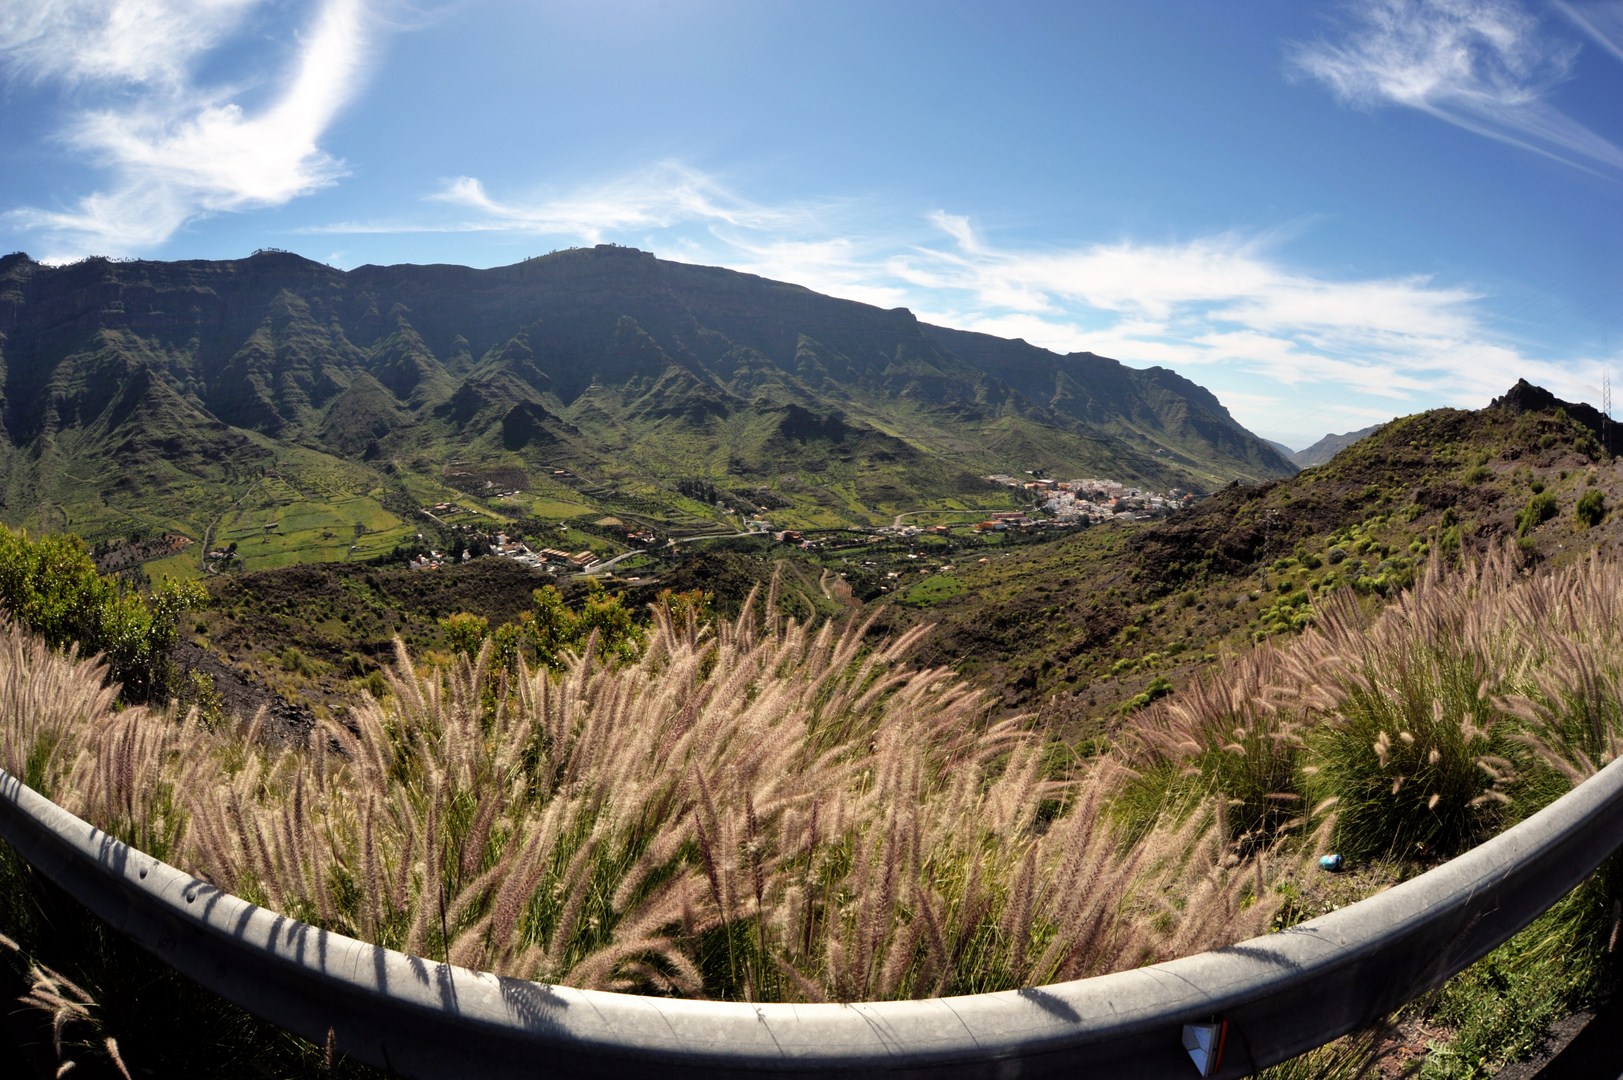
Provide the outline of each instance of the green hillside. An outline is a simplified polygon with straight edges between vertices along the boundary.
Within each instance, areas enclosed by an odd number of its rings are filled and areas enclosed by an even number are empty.
[[[1623,541],[1623,527],[1610,510],[1623,503],[1623,476],[1599,442],[1599,414],[1522,384],[1493,406],[1476,412],[1437,410],[1395,420],[1321,465],[1287,479],[1254,486],[1232,485],[1168,521],[1096,528],[1050,544],[1020,547],[957,567],[941,581],[926,578],[887,607],[884,626],[892,630],[921,621],[937,624],[923,651],[927,662],[950,664],[1001,690],[1010,706],[1042,708],[1084,726],[1102,723],[1118,708],[1185,684],[1197,668],[1257,641],[1294,632],[1312,620],[1312,600],[1346,587],[1373,605],[1408,585],[1433,553],[1447,560],[1515,540],[1528,560],[1565,561]]]
[[[968,501],[1006,506],[1009,497],[981,477],[1026,470],[1199,490],[1289,474],[1290,463],[1237,424],[1207,391],[1159,367],[1141,371],[1087,353],[1062,356],[1015,342],[924,325],[905,310],[886,311],[735,272],[666,262],[635,250],[603,245],[485,271],[449,266],[366,266],[346,273],[279,251],[228,262],[115,262],[99,258],[52,268],[15,254],[0,261],[0,520],[41,529],[71,529],[104,546],[174,534],[193,540],[195,566],[221,541],[235,540],[247,567],[372,555],[439,526],[418,510],[445,501],[493,519],[625,515],[665,530],[738,527],[714,506],[697,507],[681,493],[696,484],[773,511],[775,524],[792,528],[885,524],[896,514]],[[452,482],[471,474],[504,478],[489,489]]]

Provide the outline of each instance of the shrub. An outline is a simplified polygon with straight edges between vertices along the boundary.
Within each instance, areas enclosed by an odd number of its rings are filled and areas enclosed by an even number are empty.
[[[1439,562],[1432,562],[1420,582],[1371,623],[1345,595],[1320,605],[1317,625],[1286,658],[1293,684],[1326,718],[1308,737],[1315,769],[1308,784],[1316,797],[1335,808],[1337,846],[1351,857],[1377,857],[1452,854],[1477,842],[1504,822],[1506,790],[1515,780],[1508,734],[1496,721],[1500,713],[1491,696],[1489,673],[1512,669],[1499,638],[1480,633],[1471,595],[1443,577]]]
[[[485,617],[466,612],[458,612],[441,619],[439,624],[447,644],[454,653],[472,656],[477,654],[483,643],[488,631],[488,621]]]
[[[1590,488],[1578,499],[1575,509],[1575,514],[1578,520],[1586,526],[1591,528],[1599,525],[1605,519],[1607,512],[1604,496],[1600,490]]]
[[[1134,696],[1121,706],[1122,712],[1130,712],[1138,710],[1171,693],[1173,689],[1173,685],[1169,679],[1164,676],[1155,676],[1147,686],[1145,690]]]
[[[1427,857],[1457,853],[1490,833],[1497,822],[1492,799],[1496,774],[1483,772],[1478,763],[1495,749],[1488,730],[1477,725],[1487,710],[1465,698],[1479,686],[1476,669],[1437,658],[1403,657],[1396,684],[1375,692],[1355,689],[1343,699],[1339,721],[1323,725],[1314,733],[1315,789],[1337,801],[1337,846],[1351,857]],[[1441,702],[1446,697],[1465,709],[1451,716]]]
[[[294,644],[287,644],[275,654],[278,665],[285,671],[308,678],[314,678],[326,670],[326,665],[308,656]]]
[[[1515,523],[1518,536],[1526,536],[1533,528],[1555,516],[1558,510],[1555,496],[1550,493],[1540,493],[1533,496],[1522,510],[1517,513]]]

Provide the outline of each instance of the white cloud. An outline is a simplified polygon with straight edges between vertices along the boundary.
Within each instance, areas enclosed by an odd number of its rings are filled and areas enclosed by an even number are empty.
[[[742,197],[720,179],[678,161],[664,161],[619,177],[567,191],[547,192],[520,198],[493,196],[479,178],[464,176],[451,179],[426,198],[430,204],[452,207],[460,216],[451,219],[337,223],[306,231],[323,234],[499,232],[592,244],[647,236],[645,243],[691,262],[722,262],[732,269],[769,276],[823,292],[883,307],[904,306],[914,292],[882,271],[888,248],[838,232],[856,213],[852,202],[831,199],[781,206],[767,206]]]
[[[121,3],[104,0],[12,0],[0,10],[0,52],[5,54],[9,75],[33,82],[61,81],[73,84],[112,82],[178,87],[184,84],[193,61],[234,31],[259,0],[153,0]]]
[[[1022,313],[990,314],[974,311],[925,309],[915,312],[921,320],[933,324],[1011,339],[1019,339],[1054,351],[1069,352],[1101,351],[1100,335],[1074,322],[1065,322]]]
[[[1395,105],[1413,108],[1474,133],[1587,169],[1623,170],[1623,148],[1555,108],[1546,100],[1553,87],[1571,77],[1576,50],[1543,34],[1537,20],[1516,0],[1361,0],[1353,25],[1342,39],[1296,46],[1291,59],[1297,70],[1326,84],[1341,101],[1359,107]],[[1569,3],[1558,5],[1598,40],[1607,40],[1599,19],[1586,20]]]
[[[529,200],[499,200],[489,195],[480,179],[464,176],[449,181],[428,199],[473,212],[473,216],[447,227],[456,231],[495,231],[571,237],[590,243],[644,229],[659,229],[690,222],[751,232],[796,233],[812,230],[828,206],[772,208],[753,203],[730,191],[718,179],[679,162],[660,162],[646,169],[568,193],[543,195]],[[336,226],[326,231],[344,231],[350,227]]]
[[[1465,290],[1433,287],[1428,277],[1358,281],[1327,281],[1299,274],[1278,274],[1229,306],[1219,309],[1215,315],[1227,321],[1267,330],[1309,328],[1350,333],[1371,339],[1381,334],[1453,336],[1471,333],[1471,318],[1465,305],[1480,297]]]
[[[1536,357],[1492,332],[1479,307],[1487,299],[1480,291],[1419,276],[1341,279],[1320,276],[1292,266],[1275,249],[1278,239],[1224,233],[1173,243],[1118,241],[1057,251],[1001,247],[980,234],[963,218],[938,213],[929,216],[941,232],[936,243],[913,244],[892,262],[903,270],[899,277],[928,298],[917,302],[947,325],[1016,337],[1062,352],[1087,350],[1135,364],[1200,370],[1199,380],[1216,389],[1243,424],[1261,431],[1313,442],[1315,425],[1332,422],[1360,428],[1371,420],[1443,404],[1479,407],[1524,376],[1574,400],[1594,399],[1601,365]],[[1256,386],[1278,387],[1286,394],[1256,394]]]
[[[876,275],[870,262],[870,246],[847,237],[818,240],[781,239],[762,242],[734,233],[729,236],[726,263],[730,268],[800,285],[816,291],[884,308],[906,307],[916,298],[916,293],[899,283],[883,281]],[[706,258],[704,247],[695,247],[695,257],[702,261]]]
[[[294,57],[263,105],[249,110],[236,100],[242,89],[197,85],[191,71],[205,55],[221,47],[261,0],[70,0],[59,5],[48,0],[11,11],[0,24],[0,42],[15,46],[6,67],[15,77],[89,85],[105,94],[106,104],[79,112],[60,134],[64,143],[110,173],[111,184],[63,210],[17,209],[6,215],[23,228],[42,232],[63,249],[55,257],[151,250],[199,215],[279,205],[337,181],[345,166],[318,145],[363,78],[369,44],[368,11],[363,0],[321,0],[306,31],[294,42]],[[72,47],[78,34],[91,44],[81,56]]]

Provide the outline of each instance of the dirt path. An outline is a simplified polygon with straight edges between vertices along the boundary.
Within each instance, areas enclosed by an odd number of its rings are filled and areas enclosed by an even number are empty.
[[[213,539],[216,529],[227,516],[235,511],[240,504],[252,493],[261,481],[255,478],[248,486],[241,495],[212,520],[204,531],[201,542],[199,555],[201,564],[204,569],[208,569],[208,552],[214,549]]]

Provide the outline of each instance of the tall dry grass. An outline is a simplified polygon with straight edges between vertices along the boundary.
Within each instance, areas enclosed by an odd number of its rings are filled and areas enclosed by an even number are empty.
[[[1342,833],[1364,850],[1457,852],[1542,807],[1616,755],[1620,735],[1618,695],[1623,659],[1623,566],[1614,558],[1597,556],[1559,569],[1525,570],[1514,547],[1506,546],[1462,572],[1448,573],[1434,560],[1413,588],[1372,619],[1346,601],[1330,604],[1318,630],[1291,652],[1287,681],[1301,701],[1324,718],[1316,730],[1317,789],[1336,800]]]
[[[640,658],[570,657],[559,674],[494,666],[489,652],[420,668],[401,650],[385,701],[362,700],[304,750],[267,751],[252,722],[214,732],[170,711],[118,710],[95,662],[55,654],[14,629],[0,635],[0,765],[111,832],[244,896],[298,918],[411,953],[523,977],[597,987],[768,1000],[849,1000],[958,993],[1080,977],[1232,941],[1262,930],[1278,906],[1272,883],[1292,852],[1318,851],[1329,828],[1350,855],[1448,855],[1542,805],[1616,755],[1623,733],[1623,569],[1608,559],[1528,575],[1508,550],[1453,575],[1433,564],[1410,591],[1376,614],[1343,596],[1320,605],[1316,627],[1286,647],[1264,646],[1142,713],[1111,753],[1055,774],[1040,734],[1019,719],[997,719],[987,699],[947,672],[908,665],[918,631],[872,647],[858,625],[763,623],[750,614],[708,628],[658,612]]]
[[[996,720],[986,698],[943,670],[918,670],[905,661],[918,633],[870,647],[860,625],[761,623],[750,615],[706,629],[657,615],[642,657],[626,662],[572,656],[559,674],[496,671],[488,653],[423,671],[401,650],[386,702],[362,701],[304,751],[266,751],[250,722],[235,732],[207,731],[183,717],[135,708],[114,714],[92,664],[50,654],[14,631],[0,637],[0,687],[5,687],[0,762],[85,817],[230,890],[295,917],[419,955],[527,978],[603,988],[776,1000],[852,1000],[945,994],[1030,985],[1126,967],[1243,938],[1267,925],[1270,865],[1261,857],[1239,863],[1209,820],[1170,817],[1129,837],[1105,811],[1120,772],[1108,763],[1052,776],[1040,737],[1017,720]]]
[[[99,1004],[89,992],[62,973],[27,957],[22,946],[4,934],[0,934],[0,952],[13,954],[27,966],[23,980],[27,990],[15,1002],[50,1016],[52,1049],[58,1063],[57,1077],[63,1076],[77,1068],[80,1059],[102,1063],[107,1076],[114,1070],[126,1080],[133,1080],[124,1060],[117,1039],[104,1032],[99,1015]]]
[[[1125,819],[1149,824],[1169,806],[1180,812],[1217,800],[1223,831],[1241,852],[1271,848],[1311,820],[1310,807],[1305,804],[1301,779],[1309,716],[1304,708],[1281,690],[1285,660],[1272,643],[1264,643],[1178,694],[1161,700],[1121,733],[1114,751],[1131,773],[1119,803]]]
[[[1319,605],[1316,628],[1289,644],[1263,646],[1138,715],[1110,752],[1057,773],[1041,735],[947,673],[908,665],[914,635],[872,647],[859,626],[763,624],[749,615],[707,629],[658,613],[641,658],[569,657],[560,673],[507,671],[484,653],[441,667],[398,655],[386,701],[363,700],[305,750],[267,751],[251,723],[215,732],[171,711],[119,710],[96,662],[54,654],[15,630],[0,633],[0,764],[101,826],[228,889],[310,922],[411,952],[522,977],[611,989],[763,1000],[847,1000],[946,994],[1029,985],[1127,967],[1243,938],[1264,929],[1284,900],[1277,877],[1331,844],[1351,855],[1443,856],[1540,807],[1617,755],[1623,736],[1623,566],[1605,559],[1530,573],[1508,550],[1452,574],[1433,564],[1411,590],[1378,612],[1341,597]],[[1512,1010],[1523,1034],[1604,986],[1621,924],[1619,867],[1582,887],[1440,1000],[1472,1061],[1507,1054],[1498,1017]],[[57,990],[48,1004],[79,1017],[86,1002]]]
[[[1316,603],[1315,626],[1287,645],[1259,647],[1142,714],[1118,741],[1118,753],[1137,778],[1126,788],[1139,802],[1163,794],[1220,792],[1236,843],[1272,842],[1303,825],[1333,825],[1335,847],[1354,857],[1432,858],[1454,854],[1545,805],[1617,755],[1623,738],[1623,567],[1613,558],[1596,557],[1567,567],[1527,571],[1511,545],[1455,572],[1433,559],[1411,589],[1373,611],[1347,591]]]
[[[231,890],[313,923],[435,959],[579,986],[766,1000],[846,1000],[956,993],[1043,983],[1157,960],[1259,933],[1279,908],[1278,874],[1331,845],[1354,857],[1440,858],[1534,811],[1615,758],[1623,744],[1623,565],[1607,557],[1532,573],[1510,548],[1453,573],[1433,563],[1408,592],[1377,612],[1344,595],[1319,604],[1315,627],[1291,643],[1263,646],[1137,715],[1109,752],[1057,774],[1040,736],[947,673],[908,666],[912,635],[871,648],[860,626],[761,624],[749,616],[706,629],[659,614],[640,659],[568,658],[560,673],[508,671],[483,653],[440,668],[399,654],[385,702],[366,699],[304,751],[267,751],[252,726],[212,732],[173,712],[115,708],[100,666],[0,631],[0,764],[84,817]],[[1460,1031],[1456,1052],[1433,1055],[1438,1075],[1469,1075],[1536,1039],[1543,1023],[1609,986],[1623,919],[1623,867],[1618,859],[1445,991],[1431,1008]],[[71,1020],[89,1004],[53,983],[46,1004]]]

